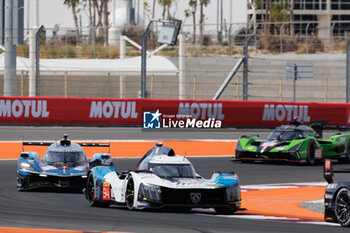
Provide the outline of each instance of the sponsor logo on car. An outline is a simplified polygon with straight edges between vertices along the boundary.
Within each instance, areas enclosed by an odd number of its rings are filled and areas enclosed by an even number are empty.
[[[110,184],[108,182],[104,182],[103,185],[103,191],[102,195],[103,193],[102,199],[105,200],[109,200],[111,199],[110,192]]]
[[[200,202],[201,198],[201,193],[197,193],[197,192],[195,193],[190,193],[190,196],[192,203],[196,205]]]
[[[40,168],[44,171],[46,171],[58,169],[56,167],[52,166],[44,166]]]
[[[318,159],[322,159],[322,148],[316,148],[315,151],[315,158]]]

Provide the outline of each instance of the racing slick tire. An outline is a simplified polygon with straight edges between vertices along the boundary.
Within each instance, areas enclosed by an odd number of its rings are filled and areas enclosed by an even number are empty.
[[[307,161],[308,165],[314,165],[315,163],[315,144],[313,140],[311,140],[308,142],[307,153]]]
[[[340,161],[338,162],[346,163],[350,163],[350,142],[348,142],[346,150],[346,155],[345,153],[346,157],[338,160]]]
[[[107,203],[102,203],[95,200],[95,190],[94,179],[92,174],[90,174],[87,181],[86,194],[88,200],[91,207],[109,207],[109,204]]]
[[[341,189],[340,189],[336,196],[335,201],[335,215],[337,219],[338,222],[344,227],[349,227],[350,225],[350,193],[348,189],[347,188],[343,188]]]
[[[22,177],[17,177],[17,182],[21,183],[21,184],[20,188],[18,185],[17,187],[17,191],[26,191],[28,188],[30,184],[30,176],[20,176]]]
[[[134,201],[135,195],[135,191],[134,182],[132,176],[128,179],[126,189],[126,193],[125,198],[126,196],[126,203],[127,207],[131,210],[135,209]]]
[[[227,215],[234,214],[237,210],[236,208],[230,207],[215,207],[216,214]]]

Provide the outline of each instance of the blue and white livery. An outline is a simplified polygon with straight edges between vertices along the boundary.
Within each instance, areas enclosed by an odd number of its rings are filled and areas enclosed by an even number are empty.
[[[194,208],[213,208],[220,213],[233,213],[240,209],[241,198],[239,180],[238,175],[232,172],[228,173],[215,172],[210,179],[205,179],[196,173],[190,161],[186,158],[175,154],[174,150],[159,143],[148,151],[136,166],[134,171],[130,171],[119,174],[116,172],[111,159],[107,154],[95,155],[90,164],[90,170],[88,176],[88,181],[85,194],[91,206],[109,206],[110,204],[123,205],[131,209],[158,208],[173,208],[187,210]]]
[[[80,188],[82,189],[86,185],[88,166],[88,160],[82,146],[110,146],[107,144],[83,143],[72,143],[65,134],[63,139],[56,143],[38,142],[23,142],[24,146],[30,145],[43,146],[49,146],[41,160],[37,152],[22,152],[17,161],[17,190],[27,190],[42,187]]]

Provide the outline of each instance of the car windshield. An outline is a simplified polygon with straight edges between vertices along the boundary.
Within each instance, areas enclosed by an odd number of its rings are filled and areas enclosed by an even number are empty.
[[[82,152],[73,152],[71,151],[67,152],[63,152],[49,151],[44,155],[43,160],[49,164],[53,164],[62,162],[63,163],[67,163],[82,164],[86,163],[86,157],[84,153]]]
[[[266,139],[270,141],[275,140],[292,140],[297,138],[301,138],[303,137],[301,133],[298,131],[274,131],[269,135],[270,136]]]
[[[150,163],[150,170],[155,174],[160,177],[165,178],[194,178],[194,172],[193,168],[191,164],[160,164]]]

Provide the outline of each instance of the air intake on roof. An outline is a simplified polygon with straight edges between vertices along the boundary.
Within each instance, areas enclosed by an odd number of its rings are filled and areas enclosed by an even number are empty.
[[[70,146],[71,145],[71,141],[68,139],[68,135],[66,134],[64,134],[64,138],[60,141],[60,144],[63,146]]]

